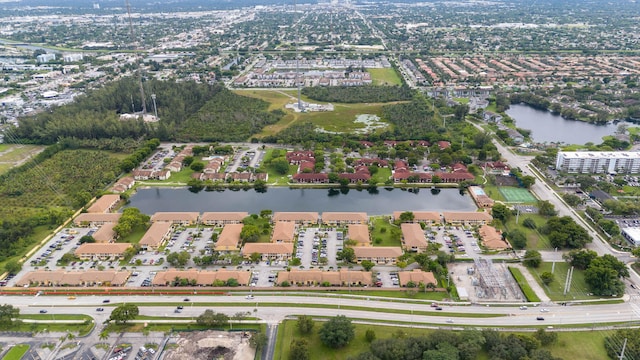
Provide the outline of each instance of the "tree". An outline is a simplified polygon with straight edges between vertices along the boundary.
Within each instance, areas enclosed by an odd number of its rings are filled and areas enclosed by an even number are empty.
[[[300,333],[305,335],[311,333],[311,330],[312,332],[314,326],[314,322],[311,316],[305,315],[299,315],[297,321],[297,327]]]
[[[540,276],[540,277],[542,281],[545,285],[549,285],[550,283],[554,281],[554,275],[550,272],[543,272]]]
[[[362,266],[365,271],[370,271],[375,265],[376,264],[369,260],[363,260],[361,263]]]
[[[492,210],[492,216],[496,219],[500,220],[504,223],[508,220],[511,215],[511,211],[508,207],[503,204],[499,203],[497,203],[493,205]]]
[[[193,170],[195,172],[200,172],[204,169],[205,165],[203,162],[197,161],[192,163],[191,162],[190,169]]]
[[[15,259],[8,260],[5,264],[4,268],[6,272],[13,275],[17,274],[21,269],[22,271],[22,263]]]
[[[535,179],[533,176],[527,175],[525,176],[524,176],[520,179],[522,183],[523,186],[528,189],[535,183]]]
[[[581,270],[586,270],[590,265],[592,260],[598,257],[598,255],[596,251],[585,249],[580,250],[571,250],[567,254],[563,256],[571,265]]]
[[[281,175],[285,175],[288,173],[289,169],[289,164],[285,158],[276,158],[278,159],[273,159],[270,164],[273,169],[279,174]]]
[[[141,227],[146,226],[150,219],[148,215],[141,213],[139,209],[131,207],[123,210],[123,212],[117,224],[113,229],[119,238],[125,237],[131,233],[135,229]]]
[[[537,227],[537,223],[536,225],[535,221],[531,218],[528,217],[523,220],[523,226],[524,226],[530,229],[536,229]]]
[[[376,334],[374,330],[372,329],[367,329],[365,333],[365,340],[369,343],[373,342],[376,338]]]
[[[167,255],[166,259],[168,263],[175,267],[184,267],[188,262],[191,256],[190,255],[187,251],[182,251],[180,252],[173,252]]]
[[[542,262],[542,258],[541,253],[535,250],[527,250],[524,255],[524,257],[523,264],[528,267],[531,267],[536,268],[540,266]]]
[[[538,201],[538,213],[543,216],[548,216],[548,217],[556,215],[556,211],[554,205],[550,203],[551,202],[544,200],[546,201]]]
[[[321,341],[326,345],[333,348],[340,348],[348,345],[355,335],[355,327],[348,318],[342,315],[337,316],[332,318],[323,325],[319,332]]]
[[[198,316],[196,320],[197,324],[204,325],[210,327],[226,327],[229,323],[229,318],[226,314],[220,313],[216,313],[210,309],[206,309],[205,312]]]
[[[124,303],[116,307],[112,312],[108,320],[109,321],[114,321],[118,324],[126,324],[129,320],[133,320],[139,313],[139,309],[137,305],[128,303]]]
[[[515,230],[510,231],[507,233],[507,237],[514,249],[523,249],[526,247],[527,243],[527,239],[524,233],[517,229],[513,229]]]
[[[13,306],[8,304],[3,304],[5,305],[0,305],[0,325],[3,326],[11,325],[13,322],[13,320],[19,316],[19,308]]]
[[[259,350],[266,346],[268,339],[266,334],[262,332],[258,332],[254,333],[249,340],[249,345],[253,348],[257,350]]]
[[[93,238],[94,237],[89,235],[85,235],[81,237],[79,241],[80,244],[89,243],[94,243],[97,241]]]
[[[257,252],[254,252],[250,254],[250,261],[254,263],[258,263],[261,260],[262,256],[261,254]]]
[[[566,193],[562,195],[563,200],[569,205],[573,207],[577,206],[578,205],[582,202],[582,199],[578,196],[574,194],[568,193]]]
[[[599,296],[623,296],[625,287],[624,284],[620,279],[616,270],[612,268],[608,267],[603,264],[593,264],[593,262],[584,273],[585,281],[592,293]]]
[[[404,211],[406,212],[401,213],[399,217],[399,221],[402,223],[409,222],[413,222],[413,221],[415,218],[415,216],[413,212],[409,211]]]
[[[260,228],[258,228],[258,226],[252,224],[248,224],[244,226],[243,226],[240,234],[240,238],[242,239],[244,243],[248,243],[257,242],[260,236],[261,232]]]
[[[540,328],[534,333],[534,337],[539,340],[542,346],[545,346],[553,344],[557,341],[558,335],[556,332],[547,332],[544,328]]]
[[[352,263],[354,262],[356,258],[354,249],[350,247],[346,247],[342,250],[337,252],[337,257],[338,259],[348,263]]]
[[[309,360],[309,353],[308,344],[305,339],[296,339],[291,342],[289,354],[288,359],[291,360]]]

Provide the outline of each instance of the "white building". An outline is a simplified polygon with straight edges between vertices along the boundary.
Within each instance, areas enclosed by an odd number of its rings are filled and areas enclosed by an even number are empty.
[[[47,54],[42,54],[37,56],[36,58],[38,63],[45,63],[56,59],[56,54],[54,53],[45,53]]]
[[[556,169],[570,173],[607,173],[611,174],[622,173],[640,173],[640,152],[593,152],[589,151],[567,152],[560,151],[557,156],[556,163]]]
[[[635,246],[639,246],[640,244],[640,228],[632,227],[628,227],[630,228],[623,228],[622,230],[622,234],[625,239],[632,245]]]
[[[63,61],[66,62],[75,62],[83,60],[83,54],[81,53],[74,53],[72,54],[65,54],[63,57]]]

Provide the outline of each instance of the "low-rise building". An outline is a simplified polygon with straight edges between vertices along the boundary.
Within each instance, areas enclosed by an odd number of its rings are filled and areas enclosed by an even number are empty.
[[[160,222],[168,222],[172,224],[178,225],[185,226],[195,225],[198,221],[200,213],[196,212],[156,212],[151,218],[151,223]]]
[[[491,208],[494,204],[494,200],[489,197],[484,191],[481,187],[475,186],[469,186],[468,190],[473,200],[474,200],[478,207],[483,208]]]
[[[168,222],[154,222],[146,232],[141,239],[139,243],[140,247],[144,250],[156,250],[163,245],[163,244],[170,236],[171,232],[172,224]]]
[[[226,270],[222,269],[217,271],[195,270],[197,269],[182,270],[170,269],[170,270],[158,272],[152,281],[152,285],[157,286],[182,286],[186,285],[199,286],[207,286],[227,284],[230,279],[235,279],[240,286],[246,286],[250,283],[251,271],[246,271]]]
[[[405,250],[415,252],[422,252],[427,250],[428,243],[425,237],[425,235],[420,224],[416,223],[401,223],[402,237],[402,243]]]
[[[202,215],[200,220],[203,225],[212,226],[221,226],[229,224],[237,224],[241,223],[248,216],[249,216],[248,212],[204,212]]]
[[[117,205],[120,201],[120,195],[112,194],[106,194],[96,200],[87,210],[88,213],[107,213],[112,211]]]
[[[483,246],[489,249],[494,250],[503,250],[511,248],[510,244],[504,239],[501,232],[495,228],[489,225],[483,225],[479,228],[478,232]]]
[[[45,270],[35,270],[27,273],[19,280],[16,282],[16,286],[108,286],[121,286],[125,285],[130,275],[130,271],[106,270],[101,270],[72,271],[58,270],[53,271]]]
[[[371,272],[353,271],[342,269],[339,271],[304,270],[292,268],[291,271],[282,271],[278,273],[277,284],[281,284],[287,282],[292,285],[307,286],[314,286],[318,285],[325,286],[368,286],[372,284],[372,276]]]
[[[371,246],[370,235],[368,225],[362,224],[348,224],[348,232],[347,239],[357,242],[356,246]]]
[[[293,243],[246,243],[241,251],[243,257],[249,259],[253,253],[257,253],[261,255],[261,260],[266,261],[287,261],[291,260],[293,251]]]
[[[309,225],[316,225],[319,221],[319,214],[316,212],[275,212],[272,217],[273,222],[294,222],[297,224],[308,226]]]
[[[74,254],[83,260],[109,260],[122,259],[127,249],[133,246],[128,243],[83,243],[75,250]]]
[[[226,224],[223,229],[219,236],[215,245],[215,251],[224,252],[238,251],[240,247],[241,239],[240,235],[244,224]]]
[[[334,226],[340,226],[350,224],[368,224],[368,215],[363,212],[324,212],[321,219],[323,224]]]
[[[478,226],[490,223],[493,219],[489,213],[482,211],[484,212],[443,212],[444,223],[450,224],[454,226]]]
[[[106,243],[114,241],[116,238],[116,234],[113,229],[118,223],[104,223],[92,236],[96,242],[101,243]]]
[[[118,193],[122,193],[132,188],[135,183],[135,179],[132,177],[123,177],[118,180],[111,189],[112,192]]]
[[[417,286],[421,284],[425,286],[428,284],[433,284],[434,288],[437,284],[437,280],[432,272],[426,272],[419,269],[415,269],[412,271],[402,271],[398,272],[398,278],[400,286],[404,287],[411,282],[412,283]]]
[[[271,242],[276,243],[290,243],[294,242],[295,238],[295,228],[296,224],[294,222],[282,221],[276,221],[273,232],[271,238]]]
[[[408,222],[419,223],[423,223],[428,226],[440,224],[442,222],[440,212],[424,211],[412,211],[414,217],[412,221],[405,221]],[[393,219],[398,220],[403,211],[394,211],[393,214]]]
[[[640,228],[634,227],[627,227],[622,229],[622,234],[625,239],[633,246],[637,246],[636,247],[640,245]]]
[[[121,213],[81,213],[73,220],[74,226],[85,227],[95,227],[100,226],[107,223],[117,223],[122,215]]]
[[[371,261],[375,264],[382,265],[393,265],[397,262],[397,258],[403,254],[401,247],[354,247],[355,254],[357,263],[361,263],[362,261],[367,260]]]

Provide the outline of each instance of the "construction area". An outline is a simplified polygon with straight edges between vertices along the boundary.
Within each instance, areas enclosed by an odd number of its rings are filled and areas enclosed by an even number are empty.
[[[473,303],[478,302],[521,302],[525,299],[518,285],[513,277],[504,263],[494,263],[490,260],[478,258],[472,263],[463,263],[453,264],[449,266],[450,275],[452,279],[457,287],[466,289],[468,300]]]
[[[253,360],[255,357],[255,349],[251,348],[249,341],[251,333],[242,332],[208,331],[196,331],[194,332],[182,332],[172,339],[167,345],[164,357],[165,360],[209,360],[213,359],[220,360]]]

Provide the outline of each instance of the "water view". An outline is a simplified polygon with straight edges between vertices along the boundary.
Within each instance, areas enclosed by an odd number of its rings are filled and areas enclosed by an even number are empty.
[[[513,104],[506,112],[509,116],[513,118],[518,128],[528,129],[532,131],[532,138],[537,142],[562,142],[568,144],[584,144],[588,142],[592,142],[598,144],[602,142],[602,137],[613,134],[617,128],[618,124],[597,125],[584,122],[565,119],[559,115],[546,111],[540,110],[524,104]]]
[[[259,193],[252,189],[235,191],[231,190],[193,193],[186,188],[141,188],[131,197],[129,206],[139,208],[143,213],[152,214],[158,211],[246,211],[250,213],[258,213],[265,208],[277,211],[312,211],[319,212],[332,211],[365,212],[372,215],[390,214],[394,211],[475,211],[476,207],[471,198],[466,192],[462,195],[458,189],[432,189],[424,188],[407,190],[378,188],[374,191],[350,189],[305,189],[269,188],[265,193]]]

